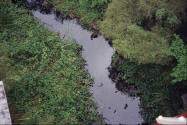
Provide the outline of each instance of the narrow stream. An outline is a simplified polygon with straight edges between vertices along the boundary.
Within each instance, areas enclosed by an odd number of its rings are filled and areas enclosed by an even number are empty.
[[[83,46],[82,56],[83,56],[87,63],[86,68],[94,79],[95,84],[91,88],[90,86],[90,91],[93,95],[94,100],[98,107],[98,111],[103,117],[104,123],[113,124],[137,124],[142,122],[142,119],[139,113],[139,98],[131,97],[126,93],[124,93],[118,90],[115,83],[109,78],[109,74],[108,67],[110,66],[112,57],[115,51],[108,43],[103,36],[99,36],[91,41],[90,36],[93,33],[84,29],[78,24],[76,19],[72,20],[65,20],[62,22],[56,17],[55,13],[47,14],[43,14],[38,11],[32,11],[33,16],[39,20],[43,24],[51,31],[59,33],[61,37],[65,36],[65,38],[71,37],[71,38],[76,40],[79,44]]]

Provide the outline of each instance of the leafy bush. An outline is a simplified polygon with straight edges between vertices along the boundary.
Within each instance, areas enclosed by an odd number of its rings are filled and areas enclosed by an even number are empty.
[[[167,64],[169,59],[165,52],[169,46],[168,44],[173,33],[178,29],[181,24],[182,20],[183,20],[187,17],[184,12],[185,12],[185,8],[186,2],[185,0],[175,0],[177,1],[169,0],[161,0],[163,1],[153,0],[149,1],[145,0],[113,0],[108,6],[106,11],[104,20],[100,22],[99,28],[102,34],[106,37],[113,40],[114,47],[118,52],[122,56],[131,60],[132,61],[144,64],[149,63],[163,64]]]
[[[80,55],[81,47],[77,45],[74,41],[62,40],[55,34],[43,28],[40,24],[27,14],[27,11],[10,3],[10,1],[0,1],[0,12],[4,19],[0,18],[1,22],[0,35],[0,69],[5,68],[5,72],[1,70],[1,77],[4,81],[6,90],[12,119],[14,123],[23,124],[21,123],[38,124],[90,124],[99,119],[95,110],[96,107],[92,99],[87,87],[92,84],[92,80],[88,74],[84,69],[85,62]],[[11,22],[5,23],[3,20],[8,20]],[[6,11],[6,16],[4,15]]]
[[[113,58],[112,67],[115,68],[116,72],[115,77],[116,82],[121,81],[119,82],[123,82],[126,86],[131,85],[135,85],[137,88],[134,93],[139,95],[140,97],[140,102],[141,112],[140,112],[143,118],[147,123],[151,123],[155,122],[155,118],[159,116],[160,115],[171,117],[176,115],[178,110],[181,108],[181,102],[180,97],[178,92],[172,84],[170,84],[170,79],[169,75],[170,69],[169,67],[153,64],[138,64],[122,58],[118,55],[116,54]]]
[[[183,80],[187,80],[187,46],[185,45],[184,45],[183,41],[178,35],[174,35],[175,39],[176,40],[173,40],[171,45],[168,51],[167,52],[168,55],[171,56],[175,57],[177,61],[177,66],[173,68],[173,72],[171,74],[172,77],[174,77],[176,78],[172,81],[175,83],[177,82],[181,82]]]
[[[126,32],[124,35],[124,39],[117,39],[113,40],[113,45],[114,47],[117,51],[119,53],[125,58],[127,58],[133,61],[141,63],[158,63],[167,64],[168,59],[165,53],[165,49],[166,51],[169,45],[164,38],[160,37],[156,34],[146,31],[136,25],[130,25],[128,26],[127,27]]]

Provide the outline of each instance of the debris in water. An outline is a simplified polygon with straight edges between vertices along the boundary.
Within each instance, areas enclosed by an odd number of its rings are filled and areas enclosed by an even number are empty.
[[[128,106],[128,104],[125,104],[124,110],[125,109],[126,110]]]
[[[101,87],[105,84],[102,83],[97,87]]]
[[[105,107],[101,106],[100,105],[100,109],[103,109]]]
[[[114,110],[114,113],[116,113],[116,110]]]
[[[99,31],[98,30],[93,33],[92,34],[90,37],[92,41],[95,37],[96,39],[98,36]]]

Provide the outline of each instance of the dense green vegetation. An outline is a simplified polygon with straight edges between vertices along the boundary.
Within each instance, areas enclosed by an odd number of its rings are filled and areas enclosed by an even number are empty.
[[[116,73],[113,77],[116,82],[122,82],[127,85],[125,86],[131,85],[135,85],[137,88],[134,92],[135,95],[139,95],[140,97],[140,107],[142,108],[141,113],[142,116],[144,120],[148,123],[155,121],[155,118],[161,114],[164,116],[169,116],[171,117],[176,115],[178,111],[182,109],[181,106],[181,101],[179,92],[177,91],[175,86],[171,83],[171,79],[169,75],[170,71],[170,67],[166,66],[151,64],[139,64],[132,62],[127,59],[124,59],[117,54],[115,54],[113,58],[112,67],[115,67]]]
[[[30,16],[29,16],[27,11],[10,3],[11,2],[8,0],[0,1],[0,79],[4,81],[8,99],[11,115],[13,123],[46,124],[89,124],[99,120],[95,110],[95,106],[89,93],[87,87],[92,84],[92,80],[84,69],[85,62],[80,55],[81,47],[77,45],[74,41],[68,40],[61,40],[58,35],[47,30]]]
[[[141,108],[142,106],[141,114],[144,120],[149,123],[153,122],[158,115],[171,116],[177,115],[179,110],[185,110],[181,106],[181,101],[180,96],[187,88],[186,82],[187,78],[187,48],[184,41],[177,35],[172,36],[175,33],[180,33],[180,28],[184,26],[187,18],[185,11],[187,4],[185,0],[164,0],[160,1],[156,0],[149,1],[145,0],[113,0],[108,6],[106,11],[104,20],[99,22],[99,28],[102,34],[108,38],[113,40],[112,42],[114,47],[117,51],[117,53],[113,58],[112,66],[116,72],[114,79],[117,82],[122,82],[127,85],[132,84],[137,87],[136,94],[140,95]],[[183,87],[182,89],[177,85],[171,84],[173,82]],[[182,33],[185,33],[183,30]]]
[[[102,14],[103,16],[106,7],[106,3],[110,2],[112,0],[46,0],[53,5],[56,11],[59,11],[64,14],[62,15],[65,17],[76,18],[74,17],[80,18],[80,22],[85,26],[87,26],[87,28],[89,28],[93,26],[97,20],[102,19]]]
[[[187,80],[187,45],[184,45],[183,41],[179,36],[175,35],[175,39],[172,43],[167,53],[168,55],[173,56],[175,57],[178,63],[176,67],[174,67],[173,72],[172,74],[171,72],[171,76],[176,78],[173,81],[173,82],[177,83],[175,82],[180,82],[184,80]]]
[[[185,18],[185,13],[186,1],[184,0],[153,0],[149,1],[145,0],[113,0],[108,6],[105,16],[104,20],[100,24],[100,30],[102,34],[109,38],[113,40],[113,45],[120,55],[131,60],[131,61],[146,64],[146,63],[167,64],[169,59],[165,53],[169,46],[169,42],[171,37],[176,30],[180,27],[180,25],[186,17]]]
[[[112,40],[113,46],[118,53],[113,56],[112,67],[115,69],[114,80],[129,85],[134,84],[138,89],[134,92],[140,96],[141,109],[141,114],[144,120],[149,123],[153,122],[158,115],[171,116],[177,115],[178,113],[187,109],[181,106],[181,96],[187,88],[187,53],[185,28],[187,20],[187,15],[186,10],[187,4],[186,0],[92,0],[44,0],[44,4],[51,3],[56,11],[61,13],[64,17],[79,18],[81,23],[90,28],[98,28],[105,37]],[[4,80],[14,122],[23,123],[32,123],[53,123],[76,124],[87,124],[98,119],[96,112],[90,112],[90,109],[94,109],[94,105],[86,87],[92,83],[90,78],[84,70],[84,61],[79,55],[81,48],[72,41],[61,41],[56,34],[52,33],[41,27],[42,26],[27,15],[27,11],[15,7],[8,2],[1,2],[0,7],[0,66],[1,70],[0,75],[0,79]]]

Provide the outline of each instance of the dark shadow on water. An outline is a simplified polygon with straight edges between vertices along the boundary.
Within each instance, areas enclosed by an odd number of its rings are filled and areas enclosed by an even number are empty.
[[[115,86],[118,91],[116,91],[116,93],[119,92],[123,93],[131,97],[135,97],[134,98],[138,95],[135,94],[136,89],[137,89],[135,85],[126,83],[122,80],[118,79],[120,80],[116,80],[117,74],[118,76],[116,69],[115,68],[110,66],[109,68],[108,66],[109,73],[110,71],[109,77],[115,84]]]

